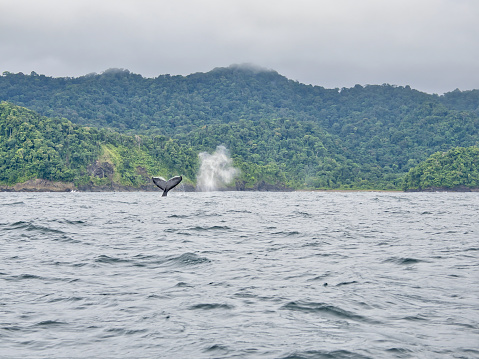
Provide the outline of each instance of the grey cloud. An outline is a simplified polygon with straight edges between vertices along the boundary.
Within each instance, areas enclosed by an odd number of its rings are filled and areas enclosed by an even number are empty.
[[[465,89],[479,88],[479,64],[476,60],[479,55],[479,25],[479,3],[475,0],[361,0],[275,0],[203,0],[152,1],[148,0],[62,0],[3,0],[0,8],[0,71],[25,72],[34,71],[54,76],[77,76],[114,67],[125,68],[145,76],[157,76],[164,73],[187,74],[237,63],[251,63],[273,69],[294,80],[329,87],[348,87],[357,84],[375,84],[388,83],[411,86],[423,91],[440,93],[458,88]]]

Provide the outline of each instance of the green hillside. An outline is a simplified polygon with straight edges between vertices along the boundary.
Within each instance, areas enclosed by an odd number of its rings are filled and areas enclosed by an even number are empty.
[[[155,78],[146,78],[125,70],[108,70],[101,74],[92,74],[76,78],[53,78],[33,73],[29,75],[6,73],[0,77],[0,99],[24,106],[48,117],[64,117],[75,123],[99,128],[107,127],[132,134],[164,135],[171,136],[183,135],[207,125],[227,124],[245,120],[257,121],[279,119],[313,122],[343,143],[354,156],[353,161],[374,163],[382,167],[391,167],[394,172],[404,172],[436,151],[444,151],[456,146],[472,146],[479,142],[479,98],[476,91],[454,91],[443,96],[431,95],[405,87],[386,85],[355,86],[349,89],[328,89],[318,86],[305,85],[288,79],[276,72],[233,66],[187,76],[162,75]]]
[[[458,147],[445,152],[438,152],[432,155],[425,161],[410,170],[405,178],[403,189],[405,190],[470,190],[474,189],[479,190],[479,147],[472,147],[466,148]]]
[[[173,135],[190,131],[208,124],[230,123],[241,119],[256,120],[283,118],[314,121],[332,133],[339,134],[349,131],[343,122],[337,120],[359,117],[377,121],[378,117],[402,117],[428,101],[439,103],[438,98],[406,87],[397,87],[388,85],[363,87],[358,85],[350,89],[328,89],[318,86],[305,85],[288,79],[274,71],[259,70],[233,66],[226,68],[218,68],[206,73],[198,73],[187,76],[162,75],[155,78],[144,78],[127,70],[112,69],[100,74],[92,74],[76,78],[53,78],[35,74],[27,75],[4,72],[0,79],[0,99],[30,108],[43,115],[54,117],[65,117],[75,123],[99,127],[112,127],[124,131],[154,131],[162,134]]]
[[[206,138],[200,132],[183,142],[162,136],[130,136],[103,129],[88,128],[73,124],[67,120],[53,119],[40,116],[30,110],[4,102],[0,106],[0,184],[10,185],[32,179],[39,178],[55,181],[72,182],[78,187],[93,186],[113,187],[124,186],[138,188],[151,187],[151,176],[156,175],[169,176],[180,173],[185,177],[185,183],[194,183],[198,166],[198,153],[204,150],[214,150],[217,141],[213,135]],[[306,184],[299,181],[304,172],[296,173],[295,163],[290,161],[284,165],[280,165],[277,157],[255,163],[255,156],[261,156],[265,153],[260,151],[261,155],[251,154],[243,149],[234,154],[234,162],[243,172],[238,180],[242,188],[252,188],[262,183],[282,187],[288,186],[298,188]],[[338,165],[333,158],[322,156],[325,162],[336,172]],[[287,148],[283,140],[279,140],[276,144],[299,154],[303,144],[294,148]],[[321,143],[312,140],[311,145],[322,146],[315,149],[324,155],[327,151]],[[251,124],[243,124],[243,131],[249,132],[256,130]],[[322,186],[334,185],[336,187],[343,183],[333,177],[336,183],[326,183]],[[194,143],[195,151],[186,143]],[[339,163],[346,161],[338,156]],[[207,141],[211,142],[212,146],[204,145]],[[343,180],[351,181],[351,177]],[[332,177],[328,171],[327,176]]]
[[[164,136],[148,137],[123,135],[115,132],[76,125],[67,120],[54,119],[41,116],[30,110],[3,101],[0,105],[0,184],[9,185],[37,178],[55,181],[72,182],[77,186],[121,186],[138,188],[151,185],[151,176],[156,175],[168,176],[180,172],[185,176],[185,182],[190,184],[195,175],[196,155],[185,146],[180,146],[177,142]]]
[[[376,165],[366,163],[358,164],[352,160],[355,156],[346,148],[342,142],[322,129],[315,122],[278,119],[260,121],[242,120],[234,123],[211,126],[204,126],[203,128],[178,137],[180,143],[198,150],[211,152],[219,142],[229,148],[237,166],[242,170],[243,177],[251,186],[259,181],[296,188],[397,188],[399,176],[380,168]]]
[[[115,166],[115,182],[140,186],[148,175],[160,172],[185,174],[193,184],[198,166],[198,153],[205,150],[212,152],[221,143],[229,149],[235,165],[243,171],[237,185],[256,188],[262,183],[295,188],[370,188],[385,189],[400,188],[403,175],[436,152],[444,152],[456,147],[479,146],[479,98],[477,90],[463,92],[456,90],[441,96],[427,94],[405,87],[386,85],[356,86],[352,88],[332,89],[302,84],[288,79],[274,71],[260,70],[248,67],[232,66],[186,76],[161,75],[156,78],[146,78],[125,70],[108,70],[101,74],[92,74],[76,78],[54,78],[32,73],[28,75],[5,72],[0,77],[0,100],[29,108],[48,118],[40,121],[55,124],[30,131],[23,126],[24,120],[4,121],[5,131],[1,141],[5,171],[0,181],[12,183],[37,176],[61,180],[86,181],[91,177],[95,161],[100,160]],[[45,136],[43,142],[30,147],[8,130],[23,133],[33,143],[35,136]],[[74,129],[75,136],[69,138],[53,134],[56,128],[64,135],[66,128]],[[39,167],[40,159],[47,159],[49,163]],[[27,118],[35,115],[28,111]]]
[[[170,176],[181,173],[185,178],[185,182],[194,185],[199,165],[198,154],[204,151],[212,152],[220,142],[230,147],[234,165],[242,171],[236,182],[231,184],[241,189],[268,187],[279,188],[341,188],[383,186],[396,186],[388,182],[381,183],[382,175],[377,168],[371,176],[371,168],[366,170],[343,155],[344,150],[335,142],[333,138],[314,124],[288,120],[265,120],[258,123],[244,120],[237,123],[206,127],[175,139],[162,136],[131,136],[105,129],[98,129],[76,125],[67,120],[53,119],[41,116],[25,108],[2,102],[0,106],[0,139],[1,171],[0,184],[13,184],[36,178],[58,181],[72,182],[77,186],[128,186],[136,188],[151,186],[150,177],[155,175]]]
[[[53,179],[63,181],[72,181],[79,177],[88,164],[98,157],[101,149],[96,144],[101,136],[97,130],[80,127],[66,120],[63,121],[41,117],[29,110],[3,102],[0,105],[0,183],[12,184],[34,178]]]

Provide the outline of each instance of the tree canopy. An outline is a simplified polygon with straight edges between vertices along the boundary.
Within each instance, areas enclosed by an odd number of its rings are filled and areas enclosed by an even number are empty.
[[[297,188],[399,188],[403,175],[436,152],[446,152],[452,148],[479,146],[479,90],[461,92],[456,90],[441,96],[427,94],[405,87],[389,85],[357,85],[351,88],[333,89],[301,84],[272,71],[233,66],[185,76],[162,75],[155,78],[146,78],[122,69],[113,69],[76,78],[54,78],[32,73],[28,75],[5,72],[0,77],[0,100],[4,100],[1,140],[2,161],[5,171],[0,181],[11,183],[35,176],[65,180],[87,178],[89,166],[107,153],[109,162],[116,158],[116,174],[124,173],[115,180],[140,185],[137,166],[149,173],[155,172],[154,165],[166,172],[179,170],[194,182],[199,152],[205,150],[212,151],[217,145],[226,144],[236,165],[242,169],[241,182],[247,186],[254,186],[262,182]],[[39,116],[13,104],[23,106],[38,112]],[[50,163],[40,166],[42,159]]]
[[[403,190],[430,190],[479,189],[479,147],[467,147],[469,148],[457,147],[445,152],[438,152],[432,155],[426,160],[410,170],[406,176],[404,182]]]

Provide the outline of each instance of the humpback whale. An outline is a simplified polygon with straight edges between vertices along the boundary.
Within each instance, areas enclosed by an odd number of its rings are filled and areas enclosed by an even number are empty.
[[[167,182],[164,178],[160,177],[152,177],[152,181],[161,189],[163,190],[163,195],[161,196],[167,196],[168,191],[172,189],[179,184],[182,180],[182,176],[177,176],[170,178]]]

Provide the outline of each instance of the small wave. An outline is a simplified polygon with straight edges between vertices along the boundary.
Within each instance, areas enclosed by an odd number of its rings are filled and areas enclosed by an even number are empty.
[[[427,318],[419,314],[418,315],[408,316],[403,318],[404,320],[413,321],[427,321]]]
[[[215,217],[222,216],[222,213],[210,213],[203,210],[199,210],[193,215],[196,217]],[[205,203],[205,206],[209,205],[207,204],[209,203]]]
[[[19,276],[16,277],[19,279],[42,279],[44,278],[36,275],[28,274],[23,274]]]
[[[0,206],[11,206],[22,205],[26,204],[22,201],[16,201],[18,202],[4,203],[0,204]]]
[[[401,348],[393,347],[395,348],[390,348],[385,351],[396,356],[403,357],[411,357],[411,356],[413,353],[414,352],[410,350],[405,348]]]
[[[280,359],[354,359],[369,359],[370,357],[362,355],[358,353],[345,350],[326,351],[318,350],[311,350],[307,351],[294,353]]]
[[[465,357],[468,358],[470,354],[474,355],[473,357],[477,358],[478,356],[479,358],[479,350],[475,349],[462,349],[461,351],[468,355],[468,356]]]
[[[95,260],[95,262],[100,263],[116,264],[117,263],[126,263],[131,262],[130,260],[107,256],[108,255],[99,255]]]
[[[48,301],[48,303],[66,302],[75,302],[80,301],[86,299],[83,297],[66,297],[64,298],[54,298]]]
[[[339,318],[353,320],[358,321],[371,322],[373,321],[365,317],[343,309],[335,306],[324,303],[309,302],[301,301],[293,302],[288,303],[281,308],[287,310],[304,312],[313,313],[324,314]]]
[[[314,217],[309,213],[300,211],[294,211],[293,213],[297,216],[299,216],[305,218],[310,218]]]
[[[179,282],[174,286],[179,287],[193,287],[193,286],[188,284],[188,283],[183,282]]]
[[[177,264],[184,265],[194,265],[209,262],[211,261],[209,259],[205,257],[201,257],[193,253],[185,253],[181,255],[176,257],[169,258],[167,262]]]
[[[78,220],[66,220],[66,219],[62,221],[59,222],[68,224],[73,225],[82,225],[87,223],[86,221]]]
[[[29,232],[33,231],[38,232],[42,234],[66,234],[63,231],[52,228],[34,224],[30,222],[20,221],[10,224],[6,224],[6,228],[3,228],[3,230],[24,230]]]
[[[4,326],[0,328],[1,329],[7,331],[13,331],[11,332],[22,331],[23,329],[23,328],[17,325],[10,325],[8,326]]]
[[[55,238],[53,239],[54,241],[63,242],[77,243],[81,243],[81,241],[73,238],[66,235],[61,235],[59,238]]]
[[[168,228],[164,230],[164,232],[171,233],[177,233],[183,235],[191,235],[191,233],[186,232],[189,231],[201,232],[216,231],[227,231],[231,230],[231,228],[227,226],[212,226],[208,227],[196,226],[195,227],[181,228]]]
[[[205,352],[212,352],[223,351],[221,352],[229,351],[228,347],[225,346],[220,344],[215,344],[205,349]]]
[[[166,256],[146,255],[140,254],[130,258],[122,258],[103,255],[98,256],[95,260],[96,263],[113,264],[124,264],[139,267],[155,267],[163,265],[195,265],[211,261],[208,258],[199,256],[193,253],[184,253],[178,256]]]
[[[189,309],[194,310],[203,310],[222,309],[232,309],[235,307],[234,306],[226,304],[218,303],[204,303],[195,305],[189,307]]]
[[[105,332],[108,333],[112,333],[120,335],[134,335],[140,333],[144,333],[148,331],[145,329],[135,329],[115,328],[108,328],[110,329],[105,329]]]
[[[356,284],[359,282],[355,281],[346,281],[348,282],[343,282],[336,284],[337,288],[339,286],[349,285],[352,284]]]
[[[31,274],[22,274],[20,275],[8,275],[3,279],[10,281],[30,280],[33,279],[39,279],[43,280],[44,279],[43,277]]]
[[[79,262],[75,263],[71,263],[70,265],[73,267],[82,267],[87,265],[87,263],[83,262]]]
[[[309,281],[319,281],[317,280],[322,281],[324,279],[328,277],[330,277],[331,273],[329,271],[321,275],[316,276],[313,278],[307,280]]]
[[[35,324],[34,326],[44,327],[48,327],[57,326],[67,325],[68,323],[60,321],[52,320],[45,320],[47,321],[42,321]]]
[[[192,227],[188,228],[188,230],[199,231],[203,231],[220,230],[230,230],[231,228],[227,226],[214,226],[208,227],[194,226],[196,227]]]
[[[317,247],[325,244],[323,243],[325,242],[321,242],[317,241],[315,242],[308,242],[302,245],[302,247]]]
[[[174,228],[168,228],[164,230],[164,232],[169,233],[175,233],[186,236],[190,236],[193,234],[184,231],[184,229]]]
[[[7,227],[3,229],[5,230],[15,230],[19,229],[28,228],[28,226],[31,224],[28,222],[20,221],[9,224],[7,223],[3,223],[2,226],[6,226]]]
[[[146,261],[150,261],[158,259],[158,256],[154,255],[140,254],[138,254],[133,257],[134,260]]]
[[[187,218],[191,216],[187,215],[183,215],[173,214],[166,217],[171,218]]]
[[[415,264],[423,262],[427,262],[427,261],[419,259],[407,257],[403,258],[397,257],[393,257],[383,261],[386,262],[390,262],[395,263],[401,265],[408,265]]]
[[[16,281],[31,280],[40,280],[46,282],[69,282],[69,283],[79,280],[77,279],[73,279],[70,277],[47,277],[26,273],[27,274],[15,275],[10,275],[4,274],[5,276],[1,278],[8,281],[18,282]]]
[[[276,232],[272,233],[273,235],[290,236],[295,236],[300,235],[300,232],[296,231],[279,231],[281,232]]]

